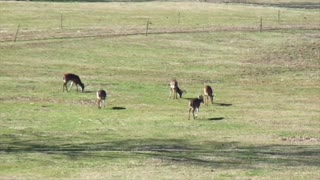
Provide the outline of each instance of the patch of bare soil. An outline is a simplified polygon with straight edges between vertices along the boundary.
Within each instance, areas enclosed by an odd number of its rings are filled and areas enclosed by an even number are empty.
[[[310,69],[316,69],[320,68],[320,63],[319,59],[320,55],[320,37],[312,37],[304,37],[304,39],[308,38],[310,40],[306,40],[303,42],[296,42],[293,39],[291,43],[291,39],[288,39],[288,42],[276,48],[272,48],[263,50],[263,52],[260,52],[261,56],[260,58],[250,59],[249,58],[248,63],[256,64],[260,64],[275,65],[281,67],[293,68],[299,70]]]
[[[270,2],[272,3],[265,1],[266,2],[255,0],[200,0],[204,2],[219,3],[230,3],[249,4],[254,5],[269,6],[285,8],[296,8],[313,9],[320,9],[320,2],[282,2],[284,1],[276,2]]]
[[[15,102],[20,102],[33,104],[34,103],[44,103],[49,104],[47,103],[54,104],[60,104],[77,105],[93,106],[95,105],[95,101],[94,99],[90,100],[71,100],[55,99],[47,98],[29,97],[24,97],[20,96],[22,97],[6,98],[0,98],[0,101]],[[43,108],[49,107],[46,105],[42,105]]]
[[[285,137],[281,138],[281,141],[284,141],[294,143],[319,143],[320,141],[320,139],[315,138],[311,137]]]

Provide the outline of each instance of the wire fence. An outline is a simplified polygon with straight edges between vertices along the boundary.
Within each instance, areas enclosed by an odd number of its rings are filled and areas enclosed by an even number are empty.
[[[40,26],[35,28],[34,25],[19,24],[14,28],[0,29],[0,42],[34,41],[35,40],[65,39],[80,38],[101,38],[119,36],[146,35],[147,36],[153,34],[167,34],[190,33],[229,32],[255,32],[278,31],[307,30],[320,30],[320,19],[318,22],[307,18],[302,18],[295,20],[286,20],[282,19],[280,10],[277,14],[270,17],[249,18],[241,17],[236,17],[237,19],[228,19],[232,22],[238,22],[235,24],[229,23],[207,23],[191,25],[181,23],[181,14],[179,11],[175,20],[175,24],[159,25],[153,25],[158,24],[155,20],[147,19],[138,25],[118,25],[104,26],[92,24],[84,25],[71,25],[72,20],[62,14],[59,18],[59,24],[56,20],[54,27],[47,27]],[[42,22],[37,23],[41,24]]]

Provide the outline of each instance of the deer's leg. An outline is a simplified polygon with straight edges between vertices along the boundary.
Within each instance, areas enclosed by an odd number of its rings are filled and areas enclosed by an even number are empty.
[[[196,119],[195,112],[195,108],[192,109],[193,119]]]
[[[105,100],[101,99],[100,104],[101,109],[103,107],[105,107]]]
[[[205,98],[205,104],[208,105],[209,103],[209,95],[206,95]]]
[[[71,83],[69,87],[69,90],[67,91],[70,91],[72,87],[74,82],[72,80]]]
[[[196,113],[195,117],[197,118],[199,112],[199,108],[197,108],[195,109]]]
[[[63,93],[65,88],[67,92],[68,90],[65,82],[63,85]]]
[[[104,103],[102,99],[100,101],[100,110],[103,106],[103,102]]]
[[[97,103],[98,105],[99,110],[101,107],[101,99],[99,99]]]
[[[97,99],[97,101],[96,102],[99,109],[101,108],[101,104],[100,106],[101,102],[101,99]]]
[[[189,111],[188,115],[189,113],[188,117],[188,120],[190,120],[190,115],[192,108],[190,106]]]

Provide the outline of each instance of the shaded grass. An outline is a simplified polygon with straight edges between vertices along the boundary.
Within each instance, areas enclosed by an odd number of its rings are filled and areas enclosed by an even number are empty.
[[[50,168],[55,168],[57,163],[64,162],[64,165],[72,169],[93,168],[97,171],[105,169],[108,165],[116,166],[125,159],[131,159],[125,166],[121,166],[129,170],[129,174],[133,174],[130,169],[139,169],[146,166],[144,162],[147,158],[151,167],[156,166],[159,168],[169,169],[169,172],[177,168],[170,168],[174,163],[176,167],[188,168],[183,171],[185,171],[190,168],[198,168],[207,175],[211,174],[216,171],[230,172],[229,170],[242,172],[246,172],[246,176],[264,176],[272,173],[264,168],[266,166],[285,167],[288,169],[294,169],[302,166],[312,170],[320,164],[316,163],[319,156],[319,146],[313,146],[286,145],[276,146],[278,145],[268,146],[259,145],[251,146],[244,146],[234,142],[217,142],[213,141],[203,142],[202,145],[190,143],[182,140],[174,139],[169,139],[165,140],[159,139],[149,139],[137,140],[131,139],[123,141],[110,142],[80,143],[73,142],[69,144],[50,145],[36,143],[24,140],[20,142],[16,139],[12,141],[12,149],[6,150],[8,153],[5,157],[11,154],[18,154],[23,153],[27,155],[19,158],[19,163],[33,159],[39,159],[33,162],[35,168],[40,165]],[[60,174],[62,169],[58,168],[55,177],[64,177],[73,171]],[[143,170],[140,176],[143,177],[150,176],[149,172],[145,175]],[[67,156],[66,160],[59,160],[62,156]],[[316,174],[306,174],[312,177],[316,177]],[[112,174],[105,173],[104,178]],[[113,175],[119,174],[116,170]],[[108,159],[107,163],[102,159]],[[75,160],[77,164],[72,165]],[[235,176],[230,173],[230,177]],[[126,177],[126,175],[121,175],[121,177]],[[56,138],[55,142],[60,141]],[[153,176],[158,178],[158,175]],[[11,160],[10,163],[15,162]]]

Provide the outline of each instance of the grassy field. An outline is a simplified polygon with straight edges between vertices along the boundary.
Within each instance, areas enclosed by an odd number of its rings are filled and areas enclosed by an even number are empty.
[[[52,3],[0,2],[0,66],[0,179],[318,179],[320,170],[320,59],[319,10],[277,8],[228,4],[180,2],[122,3]],[[188,98],[193,98],[201,94],[204,83],[213,86],[216,94],[215,104],[210,106],[201,105],[199,120],[188,120]],[[79,74],[86,87],[84,93],[77,93],[74,88],[71,92],[62,92],[62,75],[67,72]],[[169,81],[176,77],[182,89],[187,91],[183,99],[175,100],[169,99]],[[294,27],[270,31],[244,31],[242,27],[256,27],[261,16],[269,20],[268,27]],[[108,91],[107,108],[99,110],[95,104],[95,92],[101,88]],[[152,22],[148,36],[143,34],[147,19]],[[12,42],[19,23],[20,25],[17,42]],[[280,9],[283,13],[280,24],[277,20],[277,13]],[[129,35],[133,29],[143,33],[135,35]],[[64,17],[63,28],[60,27],[60,14]],[[229,31],[214,31],[215,27],[225,28]],[[191,33],[178,33],[190,29],[197,29]],[[179,24],[177,15],[180,11],[181,15]],[[201,28],[211,29],[202,33]],[[124,35],[107,36],[112,33]],[[156,35],[155,31],[163,32]]]

